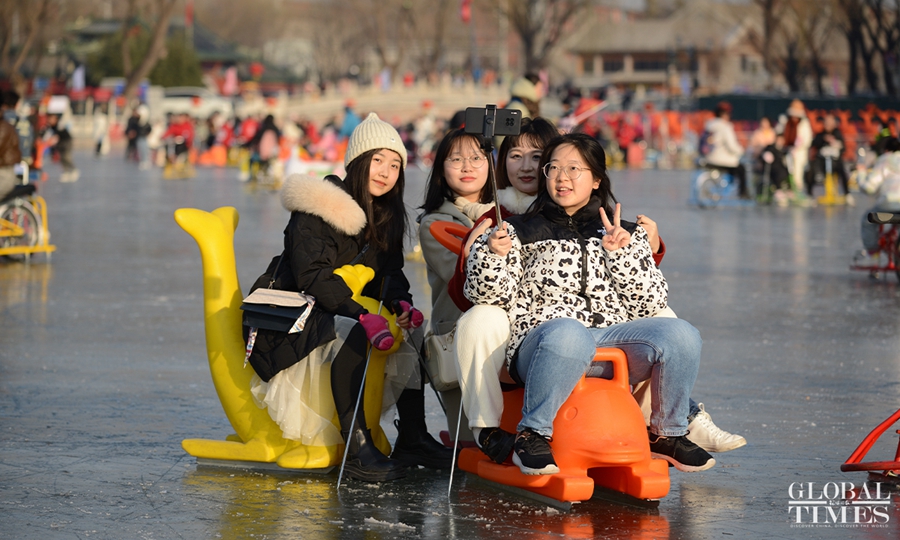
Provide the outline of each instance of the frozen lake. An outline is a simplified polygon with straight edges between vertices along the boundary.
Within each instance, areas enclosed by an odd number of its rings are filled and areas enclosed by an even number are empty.
[[[48,201],[53,244],[59,246],[49,265],[39,256],[34,264],[0,263],[0,538],[31,539],[60,538],[449,538],[897,538],[900,531],[900,498],[893,494],[883,523],[846,527],[820,522],[817,527],[797,527],[789,510],[791,484],[864,483],[865,473],[841,473],[840,466],[870,430],[900,407],[900,287],[895,276],[876,281],[847,269],[851,254],[860,247],[857,221],[870,200],[860,196],[857,208],[732,208],[701,211],[687,206],[689,171],[612,171],[613,188],[628,219],[641,212],[656,220],[668,250],[661,267],[669,282],[671,308],[699,329],[704,340],[703,362],[694,393],[719,426],[747,437],[747,447],[717,456],[717,466],[703,473],[686,474],[671,470],[671,491],[653,511],[592,499],[565,513],[484,487],[459,473],[447,498],[448,473],[420,470],[401,481],[380,485],[352,482],[336,493],[336,475],[272,474],[200,467],[180,446],[183,438],[221,439],[232,432],[210,380],[204,340],[200,259],[196,244],[171,219],[175,208],[235,206],[242,216],[235,238],[238,271],[245,291],[279,249],[287,217],[276,194],[239,183],[233,170],[201,170],[194,181],[164,181],[159,171],[139,171],[116,156],[97,161],[86,153],[75,153],[82,175],[77,183],[59,184],[57,165],[50,165],[51,180],[39,188]],[[427,314],[428,289],[423,263],[407,264],[415,299]],[[432,392],[426,389],[429,427],[434,434],[447,427]],[[407,175],[410,207],[419,205],[425,176],[412,168]],[[869,456],[883,461],[893,457],[898,437],[891,430]]]

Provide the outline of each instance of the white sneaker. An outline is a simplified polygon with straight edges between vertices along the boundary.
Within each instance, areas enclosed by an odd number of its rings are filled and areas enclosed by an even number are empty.
[[[689,432],[687,438],[692,442],[709,452],[726,452],[745,446],[747,441],[744,437],[734,434],[729,433],[716,426],[713,422],[710,415],[705,410],[704,404],[700,403],[699,406],[700,411],[691,422],[688,427]]]
[[[855,206],[855,200],[852,194],[848,193],[845,197],[845,201],[848,206]]]

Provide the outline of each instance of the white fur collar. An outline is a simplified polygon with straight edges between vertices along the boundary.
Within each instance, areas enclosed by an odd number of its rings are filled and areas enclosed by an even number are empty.
[[[536,198],[536,195],[527,195],[512,187],[508,187],[498,191],[497,195],[500,205],[514,214],[523,214]]]
[[[281,191],[281,201],[284,208],[291,212],[298,211],[315,215],[321,218],[340,232],[350,236],[354,236],[361,232],[366,224],[366,214],[350,194],[330,180],[309,175],[293,174],[286,179]]]

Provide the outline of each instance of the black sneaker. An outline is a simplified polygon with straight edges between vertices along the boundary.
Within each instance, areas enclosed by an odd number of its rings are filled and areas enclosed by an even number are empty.
[[[715,460],[708,452],[689,440],[686,435],[677,437],[670,437],[658,436],[649,432],[651,456],[666,460],[677,469],[684,472],[697,472],[712,468],[715,464]]]
[[[499,464],[505,462],[513,448],[516,437],[516,435],[508,432],[498,427],[491,428],[482,428],[478,437],[477,443],[479,447],[490,459]]]
[[[545,475],[558,473],[559,469],[555,461],[547,438],[529,429],[525,429],[516,436],[514,444],[513,462],[518,466],[523,474],[530,475]]]

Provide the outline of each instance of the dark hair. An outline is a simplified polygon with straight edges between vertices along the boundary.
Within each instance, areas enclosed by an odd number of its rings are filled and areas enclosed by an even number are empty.
[[[374,154],[382,149],[374,149],[363,153],[352,160],[347,167],[345,182],[353,198],[366,213],[367,224],[364,232],[366,242],[380,251],[403,252],[403,237],[407,230],[408,218],[403,199],[405,180],[404,170],[401,166],[396,184],[389,192],[379,197],[372,197],[369,188],[370,165]]]
[[[731,114],[733,109],[730,103],[723,101],[718,103],[715,109],[714,114],[716,117],[720,117],[724,114]]]
[[[0,97],[0,102],[4,106],[11,108],[15,108],[20,98],[19,94],[13,90],[7,90],[2,92],[2,97]]]
[[[522,119],[521,128],[519,135],[505,137],[499,148],[496,170],[497,185],[499,190],[511,187],[505,162],[509,153],[513,148],[522,144],[529,144],[534,147],[542,150],[552,140],[559,135],[559,131],[553,123],[542,117],[537,117],[533,119],[527,117]]]
[[[539,166],[542,172],[544,166],[549,163],[554,151],[562,145],[572,145],[577,150],[595,178],[600,180],[599,186],[592,191],[592,197],[598,197],[608,216],[612,216],[614,211],[614,205],[617,201],[612,192],[610,179],[607,173],[606,160],[606,154],[598,141],[589,135],[582,133],[570,133],[556,137],[544,148]],[[541,171],[538,184],[539,188],[536,199],[526,213],[526,220],[540,213],[547,204],[554,204],[547,190],[546,177]]]
[[[525,73],[522,77],[528,80],[533,84],[537,84],[542,81],[541,80],[539,75],[533,72]]]
[[[420,208],[426,213],[434,212],[447,200],[451,201],[455,199],[454,193],[448,184],[444,175],[444,164],[456,144],[461,140],[469,139],[480,149],[481,145],[481,136],[465,133],[464,129],[457,129],[447,133],[441,141],[436,151],[433,166],[427,182],[425,196],[423,204]],[[481,191],[478,203],[492,203],[491,171],[489,167],[487,181]],[[485,156],[490,160],[493,156]]]
[[[884,145],[884,153],[891,153],[895,152],[900,151],[900,139],[893,137],[886,137]]]

